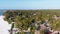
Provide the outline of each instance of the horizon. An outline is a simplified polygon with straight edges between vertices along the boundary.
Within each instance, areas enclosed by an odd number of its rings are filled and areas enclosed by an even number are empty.
[[[60,9],[0,9],[1,10],[60,10]]]

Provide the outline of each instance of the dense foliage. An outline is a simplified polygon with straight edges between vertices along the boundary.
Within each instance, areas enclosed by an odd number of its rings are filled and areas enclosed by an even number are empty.
[[[58,17],[60,17],[60,10],[6,10],[6,12],[4,14],[5,18],[4,19],[6,22],[7,20],[10,25],[12,22],[15,22],[15,27],[20,29],[21,30],[27,30],[30,26],[32,31],[33,30],[35,29],[35,25],[32,25],[32,23],[35,24],[33,23],[38,23],[39,22],[41,24],[45,22],[45,20],[48,20],[48,24],[49,23],[51,28],[58,30],[60,30],[60,19],[56,20],[53,18],[51,18],[55,15]],[[51,25],[52,25],[52,26],[51,27]]]

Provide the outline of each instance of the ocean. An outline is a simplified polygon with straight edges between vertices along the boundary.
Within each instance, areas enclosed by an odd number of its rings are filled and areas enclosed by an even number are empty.
[[[3,15],[4,12],[2,11],[0,11],[0,15]]]

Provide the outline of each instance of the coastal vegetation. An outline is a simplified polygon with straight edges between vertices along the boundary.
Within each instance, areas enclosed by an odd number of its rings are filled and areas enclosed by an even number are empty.
[[[11,31],[15,26],[16,29],[17,27],[19,31],[25,30],[29,30],[27,29],[30,28],[31,33],[37,29],[35,25],[36,24],[40,24],[38,25],[45,23],[46,20],[48,20],[49,27],[53,28],[52,29],[60,31],[60,10],[6,10],[4,13],[5,18],[3,19],[6,21],[10,24],[12,24],[13,21],[14,23],[15,24],[11,27]],[[43,31],[41,30],[41,32],[45,32]],[[55,19],[55,17],[56,17],[56,18]]]

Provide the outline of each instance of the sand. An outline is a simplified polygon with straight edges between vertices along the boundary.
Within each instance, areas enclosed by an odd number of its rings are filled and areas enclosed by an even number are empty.
[[[10,29],[11,25],[10,23],[9,25],[7,21],[4,21],[4,18],[3,20],[4,16],[0,16],[0,34],[9,34],[8,30]]]

